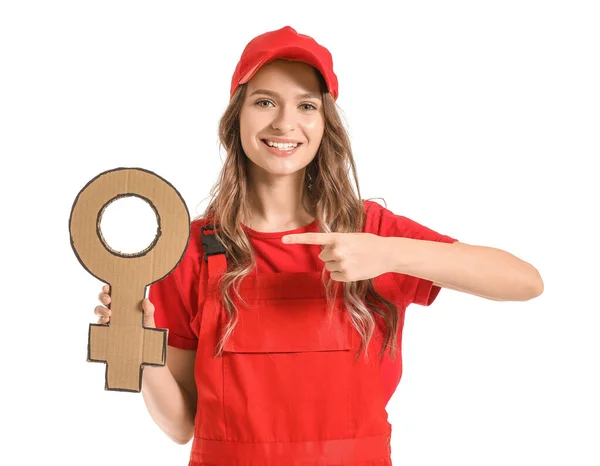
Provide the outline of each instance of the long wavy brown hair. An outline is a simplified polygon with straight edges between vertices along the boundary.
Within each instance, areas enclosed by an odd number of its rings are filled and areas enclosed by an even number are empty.
[[[219,122],[219,141],[227,153],[219,178],[210,191],[210,201],[205,211],[198,218],[208,219],[211,224],[218,224],[220,229],[214,232],[228,253],[227,269],[219,282],[222,302],[229,319],[217,347],[216,355],[221,355],[225,344],[237,324],[237,310],[231,295],[232,289],[240,301],[244,302],[239,292],[239,286],[244,278],[255,269],[256,263],[252,245],[240,224],[247,218],[249,193],[251,189],[247,172],[248,159],[243,150],[240,133],[240,114],[246,93],[247,84],[242,84],[237,89]],[[327,89],[321,75],[317,73],[320,82],[325,121],[324,132],[320,146],[313,160],[305,168],[304,185],[310,205],[305,207],[307,211],[315,213],[320,232],[361,232],[366,219],[349,138],[339,114],[337,104]],[[374,314],[379,315],[385,324],[384,338],[379,357],[383,356],[389,345],[391,358],[395,359],[396,349],[396,336],[399,323],[397,307],[374,290],[373,279],[343,283],[343,300],[351,322],[360,335],[362,342],[355,359],[361,351],[365,349],[365,359],[368,360],[368,346],[374,333],[376,324]],[[327,268],[323,267],[322,281],[325,288],[330,315],[334,309],[336,297],[331,288],[337,289],[332,279],[326,280],[325,276]],[[349,176],[350,169],[356,186],[356,195]]]

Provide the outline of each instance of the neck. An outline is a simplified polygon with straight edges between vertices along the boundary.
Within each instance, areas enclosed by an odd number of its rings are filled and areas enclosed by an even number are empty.
[[[248,201],[248,215],[243,223],[248,227],[257,231],[268,232],[286,231],[302,227],[311,223],[315,218],[315,213],[310,210],[309,195],[304,184],[304,170],[287,177],[280,177],[268,181],[263,179],[251,180]]]

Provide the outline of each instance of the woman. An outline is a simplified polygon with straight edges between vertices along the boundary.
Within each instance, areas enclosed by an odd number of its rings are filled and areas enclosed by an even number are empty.
[[[350,142],[337,112],[338,85],[329,50],[288,26],[257,36],[247,45],[232,77],[230,103],[220,122],[219,134],[228,155],[204,215],[192,222],[190,243],[182,260],[169,276],[151,285],[149,297],[142,302],[146,327],[169,328],[167,367],[144,367],[142,395],[153,418],[168,436],[181,445],[194,438],[189,465],[391,465],[391,429],[385,408],[402,375],[400,352],[405,308],[412,303],[429,306],[443,287],[497,300],[529,300],[543,291],[541,276],[533,266],[502,250],[461,243],[360,197]],[[98,306],[99,323],[109,322],[111,310]],[[105,306],[111,302],[106,285],[99,298]],[[351,169],[356,185],[355,193],[348,175]]]

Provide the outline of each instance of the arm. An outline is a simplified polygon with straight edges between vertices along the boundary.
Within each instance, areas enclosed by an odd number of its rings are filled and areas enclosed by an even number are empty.
[[[389,269],[393,272],[409,275],[432,281],[435,285],[483,297],[491,300],[508,301],[525,301],[538,296],[543,292],[544,287],[542,279],[537,269],[530,264],[503,250],[490,247],[471,245],[459,242],[447,243],[400,237],[386,237],[388,255],[390,262]]]
[[[183,258],[174,270],[164,278],[149,287],[148,298],[142,306],[147,313],[152,316],[145,320],[145,327],[165,328],[169,330],[165,367],[144,366],[142,385],[142,393],[150,415],[155,422],[170,439],[179,444],[186,444],[193,437],[197,398],[194,374],[197,340],[196,335],[190,325],[191,317],[198,314],[199,257],[203,256],[197,251],[197,242],[190,240]],[[196,238],[197,223],[193,225],[194,230],[190,239]]]
[[[193,436],[197,397],[196,386],[193,378],[196,350],[184,350],[169,346],[167,346],[167,364],[162,367],[145,366],[143,370],[142,394],[150,415],[155,422],[171,440],[182,445],[187,444]]]

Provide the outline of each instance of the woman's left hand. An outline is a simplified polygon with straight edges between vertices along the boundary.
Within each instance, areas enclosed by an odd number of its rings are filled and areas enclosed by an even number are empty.
[[[332,280],[346,282],[370,279],[390,271],[391,267],[388,262],[393,255],[386,248],[386,238],[369,233],[326,233],[310,232],[308,233],[292,234],[283,236],[282,241],[286,244],[299,244],[320,245],[324,247],[318,257],[325,262],[325,267],[330,272]]]

